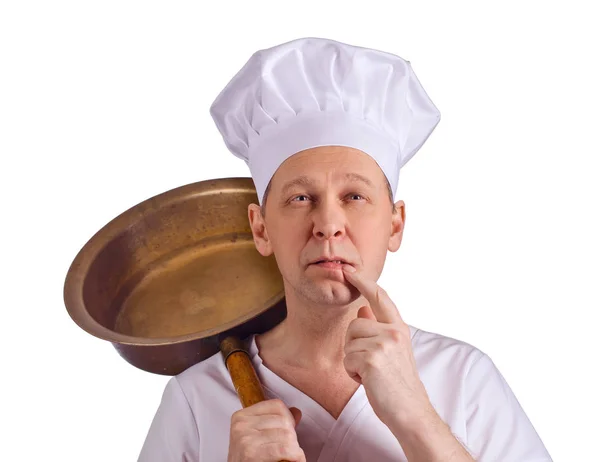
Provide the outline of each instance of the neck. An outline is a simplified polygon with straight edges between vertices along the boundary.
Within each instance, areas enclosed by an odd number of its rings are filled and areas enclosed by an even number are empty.
[[[278,325],[264,334],[256,336],[257,345],[268,350],[270,355],[290,367],[309,370],[343,371],[343,367],[345,339],[347,330],[351,321],[356,318],[359,307],[367,303],[362,296],[349,305],[335,305],[329,304],[323,305],[313,304],[298,298],[294,292],[286,290],[287,317]]]

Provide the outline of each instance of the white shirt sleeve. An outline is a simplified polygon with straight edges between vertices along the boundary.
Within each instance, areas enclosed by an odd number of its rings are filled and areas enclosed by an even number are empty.
[[[193,412],[175,375],[167,383],[159,406],[151,425],[137,462],[197,462],[199,458],[199,433]]]
[[[482,352],[482,356],[476,359],[466,375],[465,415],[467,431],[467,447],[478,462],[553,462],[540,438],[506,381],[489,356]]]

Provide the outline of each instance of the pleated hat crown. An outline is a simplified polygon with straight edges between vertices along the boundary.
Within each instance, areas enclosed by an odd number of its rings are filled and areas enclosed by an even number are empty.
[[[441,114],[426,93],[416,76],[409,61],[390,53],[351,45],[329,39],[309,37],[297,39],[266,49],[256,51],[219,94],[210,108],[210,113],[229,150],[248,164],[261,205],[266,187],[279,166],[289,157],[308,148],[331,145],[348,146],[358,149],[371,156],[378,164],[388,179],[395,197],[400,170],[419,150],[439,122]]]

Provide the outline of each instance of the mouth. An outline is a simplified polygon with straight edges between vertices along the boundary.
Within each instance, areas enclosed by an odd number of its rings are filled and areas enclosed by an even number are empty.
[[[322,268],[333,269],[341,269],[343,265],[352,265],[352,264],[343,259],[337,258],[335,257],[331,259],[321,259],[313,262],[308,266],[313,266]]]

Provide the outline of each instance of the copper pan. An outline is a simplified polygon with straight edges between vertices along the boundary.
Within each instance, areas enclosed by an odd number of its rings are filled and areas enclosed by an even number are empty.
[[[255,188],[251,178],[223,178],[189,184],[163,193],[142,202],[119,215],[97,232],[78,253],[68,270],[64,287],[64,301],[70,316],[83,329],[94,336],[111,342],[122,357],[137,368],[157,374],[175,375],[220,351],[226,357],[237,350],[244,350],[243,339],[254,333],[263,333],[285,319],[286,311],[282,279],[274,257],[263,257],[256,251],[248,219],[247,204],[258,203]]]

